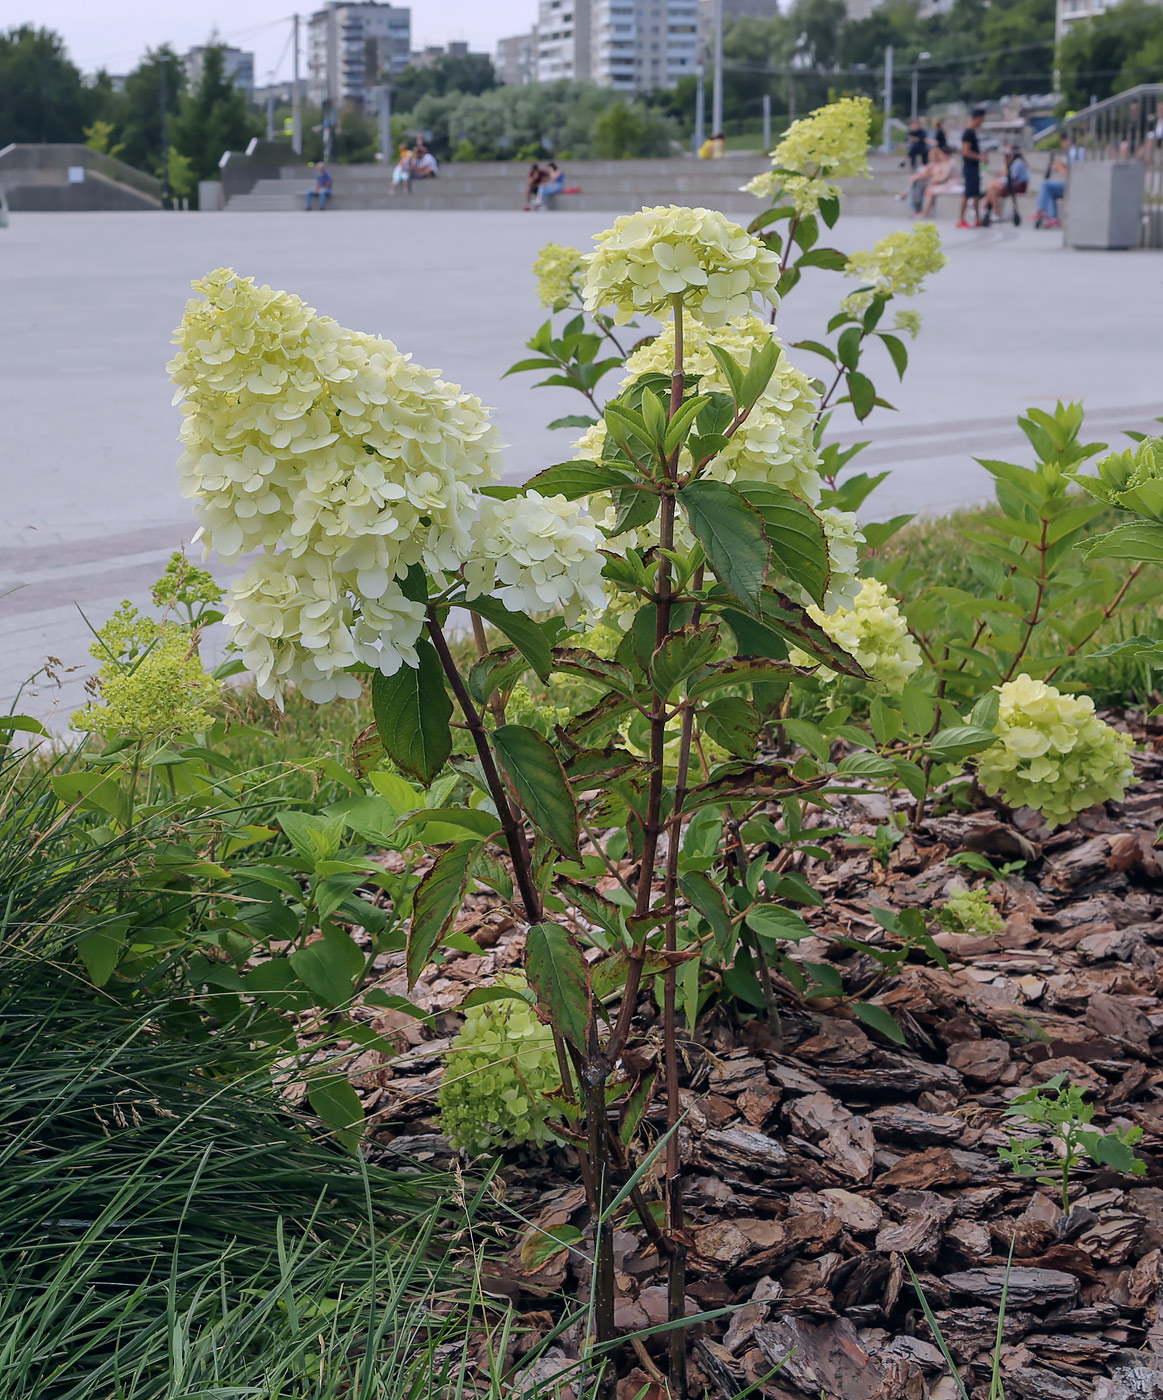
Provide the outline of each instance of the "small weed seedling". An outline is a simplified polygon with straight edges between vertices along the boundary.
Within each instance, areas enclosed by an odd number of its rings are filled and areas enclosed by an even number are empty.
[[[1069,1213],[1069,1188],[1072,1171],[1085,1160],[1130,1175],[1145,1175],[1146,1164],[1134,1154],[1133,1145],[1143,1137],[1143,1130],[1136,1126],[1105,1134],[1088,1126],[1094,1117],[1094,1106],[1085,1102],[1083,1088],[1067,1084],[1065,1074],[1056,1075],[1050,1080],[1017,1096],[1006,1110],[1007,1117],[1050,1129],[1050,1135],[1017,1139],[1007,1148],[999,1149],[999,1159],[1010,1164],[1017,1175],[1034,1177],[1041,1184],[1058,1187],[1063,1211]],[[1055,1138],[1061,1145],[1060,1153],[1055,1146]]]

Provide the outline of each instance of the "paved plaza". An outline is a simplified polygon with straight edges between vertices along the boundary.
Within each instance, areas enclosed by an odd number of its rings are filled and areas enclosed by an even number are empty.
[[[174,471],[179,417],[164,370],[191,279],[221,264],[291,291],[353,328],[381,333],[494,406],[512,480],[570,456],[571,433],[547,431],[546,421],[580,407],[566,390],[529,390],[534,376],[501,377],[541,318],[529,266],[548,239],[584,246],[610,219],[598,214],[328,212],[322,215],[18,214],[0,237],[0,712],[48,654],[75,668],[62,691],[38,684],[21,705],[43,716],[75,709],[88,661],[85,615],[98,624],[124,596],[143,603],[165,557],[193,533],[188,508],[177,496]],[[1029,458],[1013,419],[1029,405],[1051,408],[1058,397],[1086,401],[1089,438],[1119,443],[1121,428],[1149,429],[1163,410],[1163,377],[1157,337],[1163,290],[1163,255],[1147,252],[1100,254],[1063,250],[1058,235],[1013,227],[961,233],[944,223],[949,265],[919,302],[926,324],[903,385],[887,363],[869,363],[879,389],[899,411],[878,410],[861,430],[843,407],[832,422],[842,441],[872,440],[860,464],[893,474],[865,508],[871,519],[906,511],[938,512],[980,500],[990,481],[971,456]],[[814,272],[795,290],[777,321],[785,341],[819,336],[844,287],[836,275]],[[848,251],[867,246],[897,225],[883,218],[842,219],[831,240]],[[806,354],[799,362],[817,370],[822,362]]]

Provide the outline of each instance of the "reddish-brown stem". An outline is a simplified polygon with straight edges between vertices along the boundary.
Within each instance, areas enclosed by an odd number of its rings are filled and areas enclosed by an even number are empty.
[[[1141,563],[1132,568],[1110,604],[1104,609],[1100,620],[1090,632],[1078,642],[1068,648],[1065,654],[1068,657],[1072,657],[1091,641],[1102,625],[1107,622],[1120,605],[1129,589],[1145,566]],[[1051,681],[1061,668],[1060,664],[1048,672],[1045,678],[1047,682]]]
[[[511,806],[508,793],[498,771],[481,716],[459,673],[434,610],[429,609],[427,620],[428,631],[450,687],[465,719],[466,725],[473,739],[484,778],[497,811],[513,864],[515,879],[527,917],[531,923],[540,922],[542,915],[542,903],[532,875],[530,855],[524,834]]]

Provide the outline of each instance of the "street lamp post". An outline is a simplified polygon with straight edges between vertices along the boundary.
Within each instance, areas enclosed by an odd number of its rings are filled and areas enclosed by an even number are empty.
[[[926,51],[918,54],[914,62],[912,70],[911,113],[911,118],[915,122],[918,116],[918,64],[932,57],[930,53]]]

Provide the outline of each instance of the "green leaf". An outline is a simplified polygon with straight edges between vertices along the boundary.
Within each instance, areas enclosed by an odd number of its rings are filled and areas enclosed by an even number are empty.
[[[846,376],[848,392],[857,418],[862,421],[869,416],[876,402],[875,387],[866,375],[852,369]]]
[[[848,256],[839,250],[830,248],[814,248],[804,253],[797,261],[797,267],[820,267],[828,270],[843,271],[848,265]]]
[[[878,332],[879,336],[889,353],[899,378],[903,379],[908,363],[908,350],[901,338],[888,332]]]
[[[427,846],[441,845],[466,839],[469,835],[487,839],[494,836],[501,830],[501,823],[493,812],[484,808],[455,806],[422,810],[411,815],[399,828],[399,836],[409,843],[418,841]]]
[[[737,404],[741,403],[744,378],[744,370],[723,347],[712,341],[708,341],[707,346],[711,351],[724,374],[730,387],[732,397]]]
[[[130,924],[128,920],[118,920],[90,930],[77,940],[76,950],[93,984],[98,987],[105,986],[117,965],[124,947]]]
[[[899,1044],[906,1045],[907,1041],[905,1035],[893,1016],[883,1007],[872,1003],[858,1002],[853,1004],[853,1010],[858,1018],[867,1025]]]
[[[579,1051],[586,1052],[591,1010],[589,970],[583,955],[563,928],[551,923],[538,923],[529,928],[526,945],[526,969],[530,984],[536,993],[539,1015]]]
[[[785,906],[769,903],[761,903],[752,908],[746,915],[747,926],[756,934],[776,939],[798,941],[813,934],[813,930],[803,917]]]
[[[535,490],[544,496],[562,495],[571,500],[596,492],[608,490],[624,485],[633,478],[627,473],[604,464],[578,460],[552,466],[538,473],[525,483],[525,490]]]
[[[822,603],[830,578],[830,569],[825,532],[821,521],[812,508],[782,488],[763,482],[741,484],[739,489],[744,498],[759,511],[773,557],[785,574],[805,589],[817,604]]]
[[[593,426],[597,421],[594,417],[586,415],[566,415],[551,421],[548,425],[548,429],[579,428],[584,429]]]
[[[451,718],[453,707],[447,692],[440,662],[435,649],[426,638],[420,637],[416,644],[419,666],[415,669],[405,665],[390,678],[377,671],[372,677],[372,705],[377,731],[386,752],[399,768],[425,785],[429,784],[443,768],[452,752]]]
[[[509,724],[499,727],[492,735],[493,744],[505,773],[513,787],[523,810],[537,829],[563,853],[580,860],[578,813],[563,768],[552,747],[544,737],[529,727]]]
[[[1145,522],[1129,522],[1081,543],[1078,548],[1089,559],[1120,559],[1163,564],[1163,524]]]
[[[407,939],[406,965],[409,988],[414,986],[436,946],[451,926],[460,910],[477,860],[484,844],[479,840],[465,840],[452,845],[440,854],[417,888],[413,902],[413,913]]]
[[[693,481],[678,493],[678,499],[686,514],[691,528],[719,579],[745,607],[757,614],[760,609],[760,595],[767,572],[769,551],[761,516],[734,487],[713,479]]]
[[[738,757],[748,759],[754,757],[757,745],[760,722],[755,706],[745,698],[736,696],[723,696],[709,701],[699,715],[699,725],[708,737]]]
[[[895,768],[892,761],[872,752],[862,751],[846,755],[837,766],[837,772],[842,775],[863,777],[878,781],[895,775]]]
[[[514,646],[491,651],[473,663],[468,672],[467,683],[470,694],[479,705],[486,705],[494,692],[511,688],[523,673],[529,669],[529,663]]]
[[[665,698],[683,681],[714,660],[719,648],[719,629],[713,625],[689,626],[674,629],[668,634],[663,643],[653,654],[650,665],[650,676],[657,693]]]
[[[89,771],[59,773],[49,780],[53,793],[63,802],[69,805],[77,804],[84,809],[105,813],[124,825],[129,821],[129,810],[125,795],[120,789],[112,775]]]
[[[47,736],[49,732],[40,721],[26,715],[2,715],[0,719],[0,733],[17,731],[31,733],[41,736]]]
[[[289,811],[278,814],[277,820],[296,851],[312,871],[319,862],[335,859],[343,840],[344,822],[340,817],[324,817],[296,811]]]
[[[932,728],[935,715],[935,703],[933,697],[918,686],[906,684],[898,699],[901,716],[907,732],[913,736],[927,735]]]
[[[833,228],[837,222],[842,204],[838,195],[821,196],[818,202],[818,210],[828,228]]]
[[[340,930],[332,929],[328,934],[289,954],[289,962],[296,975],[322,1004],[333,1007],[343,1006],[351,1000],[354,981],[363,969],[363,958],[350,936]]]
[[[835,352],[823,343],[809,339],[794,342],[792,349],[803,349],[821,356],[825,358],[834,365],[838,362]]]
[[[513,612],[495,598],[479,597],[463,603],[467,608],[501,631],[522,653],[532,668],[543,681],[548,679],[551,667],[551,653],[549,641],[541,627],[524,614]]]
[[[311,1108],[348,1150],[355,1152],[361,1139],[364,1120],[364,1111],[362,1103],[352,1086],[344,1076],[337,1074],[314,1075],[309,1082],[307,1095]]]
[[[295,1013],[306,1011],[316,1004],[315,999],[295,972],[287,958],[274,957],[252,967],[243,978],[247,993],[254,996],[279,1011]]]
[[[733,954],[733,943],[734,931],[731,913],[722,889],[706,874],[695,870],[680,876],[679,883],[684,896],[710,926],[715,936],[715,953],[719,959],[730,959]]]
[[[777,366],[782,351],[775,340],[766,341],[758,353],[753,352],[740,389],[740,404],[745,409],[750,409],[768,386]]]
[[[928,746],[929,751],[944,760],[953,761],[959,760],[990,747],[997,739],[993,731],[976,725],[958,725],[939,730]]]
[[[837,353],[840,363],[848,370],[855,370],[859,362],[864,330],[858,326],[849,326],[840,335],[837,347]]]

